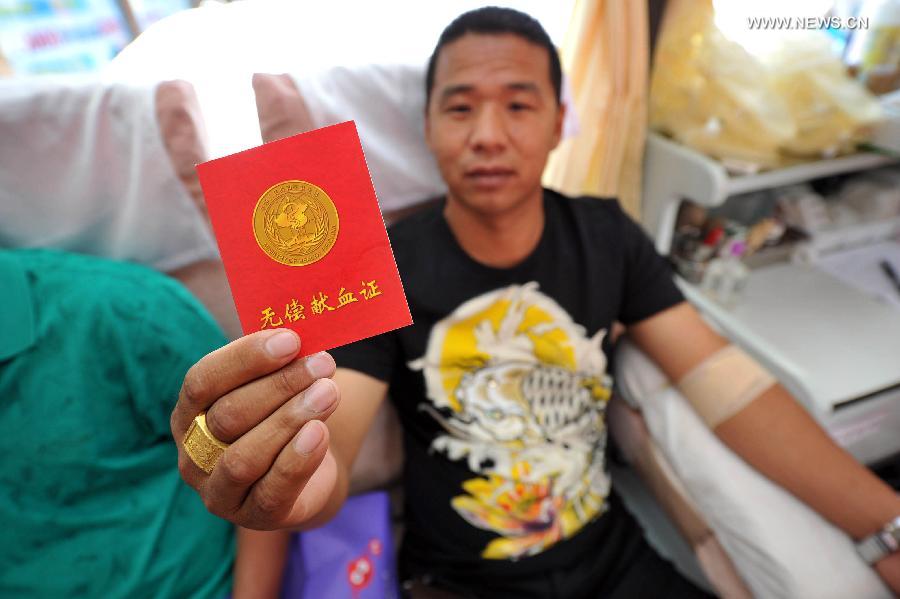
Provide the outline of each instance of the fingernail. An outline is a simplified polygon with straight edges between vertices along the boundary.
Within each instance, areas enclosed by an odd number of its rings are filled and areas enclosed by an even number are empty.
[[[335,369],[335,363],[333,358],[325,352],[320,352],[311,356],[306,359],[306,367],[311,376],[317,379],[331,376]]]
[[[264,346],[267,353],[273,358],[282,358],[297,352],[299,348],[298,338],[293,332],[283,331],[273,335],[266,340]]]
[[[316,421],[311,421],[302,428],[299,435],[295,441],[294,446],[296,452],[302,455],[306,455],[312,452],[321,442],[324,436],[323,426]]]
[[[317,414],[324,412],[334,404],[336,397],[334,386],[332,383],[325,380],[319,380],[309,387],[304,395],[303,403],[307,410]]]

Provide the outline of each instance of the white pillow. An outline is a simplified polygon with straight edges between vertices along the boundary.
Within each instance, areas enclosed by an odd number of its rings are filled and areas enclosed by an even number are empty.
[[[689,495],[728,553],[737,569],[756,597],[794,599],[871,599],[892,597],[875,572],[858,557],[850,538],[790,494],[760,474],[722,444],[700,419],[682,395],[674,389],[652,361],[626,340],[619,344],[616,356],[616,380],[622,394],[633,405],[639,406],[652,436],[684,485]],[[811,469],[820,466],[811,462]]]
[[[131,86],[102,83],[90,77],[0,80],[0,200],[0,247],[49,247],[139,262],[167,272],[193,262],[217,256],[217,249],[204,218],[180,180],[165,149],[156,118],[154,86]]]
[[[367,65],[352,67],[336,67],[315,74],[294,76],[294,80],[307,107],[315,128],[350,120],[356,121],[368,165],[379,202],[384,212],[391,212],[443,194],[446,188],[424,138],[424,111],[423,68],[409,65]]]

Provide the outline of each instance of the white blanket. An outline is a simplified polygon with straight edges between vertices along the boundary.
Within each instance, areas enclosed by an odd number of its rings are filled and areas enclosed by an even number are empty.
[[[653,438],[683,483],[689,495],[731,558],[742,577],[758,599],[879,599],[891,596],[875,572],[858,557],[851,539],[793,496],[760,474],[721,443],[700,419],[682,395],[674,389],[652,361],[628,342],[620,343],[616,358],[617,384],[628,402],[639,406]],[[820,468],[820,464],[810,463],[809,468]]]
[[[195,261],[216,256],[218,250],[205,222],[177,177],[160,138],[154,110],[154,86],[130,86],[102,83],[94,79],[66,77],[0,81],[0,247],[50,247],[143,263],[166,272]]]

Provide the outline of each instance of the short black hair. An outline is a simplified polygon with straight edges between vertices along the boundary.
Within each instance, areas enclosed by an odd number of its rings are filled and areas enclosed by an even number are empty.
[[[559,57],[556,49],[546,31],[536,19],[522,12],[508,8],[490,6],[473,10],[460,15],[444,29],[428,62],[425,81],[426,93],[426,112],[428,107],[434,82],[434,73],[438,56],[444,46],[457,40],[468,33],[485,34],[513,34],[546,49],[549,57],[550,78],[558,104],[561,100],[561,91],[562,71]]]

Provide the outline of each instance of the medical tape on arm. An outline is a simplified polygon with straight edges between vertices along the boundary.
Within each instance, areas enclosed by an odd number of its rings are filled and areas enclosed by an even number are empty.
[[[678,382],[677,387],[711,429],[735,415],[778,381],[741,349],[733,345],[728,345],[708,357],[688,373]]]

